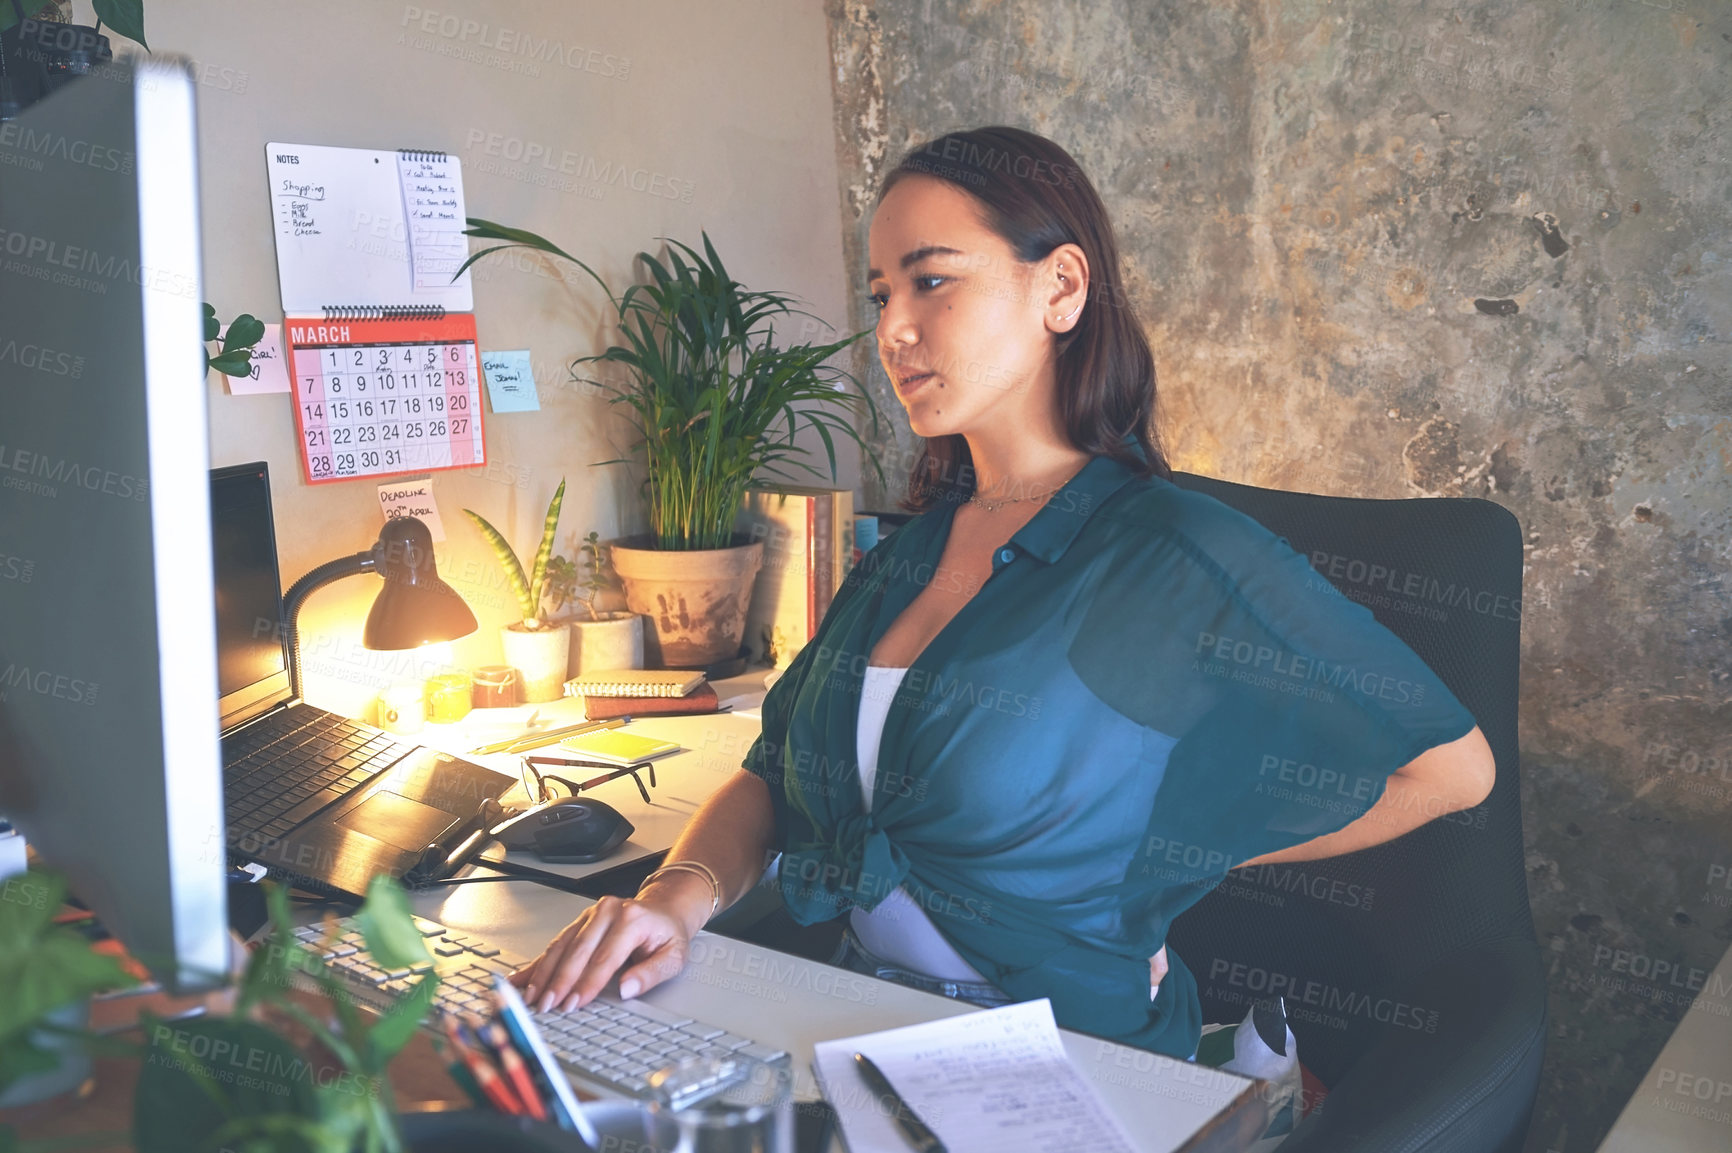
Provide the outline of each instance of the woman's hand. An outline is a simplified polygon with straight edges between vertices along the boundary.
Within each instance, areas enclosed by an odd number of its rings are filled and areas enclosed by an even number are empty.
[[[665,874],[636,898],[603,897],[583,912],[553,939],[540,957],[509,977],[512,983],[523,989],[526,1002],[545,1011],[557,1007],[565,1012],[591,1002],[618,972],[620,997],[631,998],[681,973],[687,960],[690,942],[710,910],[711,900],[708,884],[688,874]],[[683,881],[694,881],[702,889],[701,900],[694,902],[692,888]]]
[[[1160,983],[1168,971],[1167,950],[1164,945],[1150,960],[1150,972],[1151,1000],[1153,1000]]]

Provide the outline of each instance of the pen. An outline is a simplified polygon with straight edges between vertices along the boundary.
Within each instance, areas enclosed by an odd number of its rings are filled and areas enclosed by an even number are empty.
[[[864,1053],[856,1052],[854,1057],[863,1078],[875,1095],[888,1098],[895,1107],[894,1120],[919,1153],[947,1153],[946,1147],[914,1112],[876,1065]]]
[[[554,743],[567,737],[601,729],[616,728],[630,721],[629,717],[606,720],[591,721],[492,743],[470,750],[471,755],[482,755],[496,753],[513,753],[525,751]]]

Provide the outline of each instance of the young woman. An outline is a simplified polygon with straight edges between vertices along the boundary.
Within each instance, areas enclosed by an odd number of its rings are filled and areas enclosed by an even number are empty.
[[[634,899],[605,898],[579,916],[515,979],[540,1006],[587,1004],[617,974],[625,998],[680,973],[696,930],[759,882],[776,853],[786,910],[802,925],[847,916],[842,963],[984,1005],[1049,996],[1059,1024],[1183,1058],[1194,1056],[1202,1026],[1195,978],[1163,945],[1170,922],[1237,866],[1331,857],[1393,839],[1432,818],[1479,804],[1495,781],[1492,753],[1471,716],[1409,648],[1324,581],[1284,541],[1215,499],[1174,487],[1152,431],[1154,360],[1122,287],[1115,240],[1102,201],[1068,154],[1046,138],[1004,127],[950,134],[910,153],[884,181],[869,236],[879,355],[923,447],[903,507],[921,514],[887,537],[850,574],[819,630],[765,696],[762,733],[740,770],[705,804]]]

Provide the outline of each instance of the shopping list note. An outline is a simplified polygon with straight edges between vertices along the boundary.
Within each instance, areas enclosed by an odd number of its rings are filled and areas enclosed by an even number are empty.
[[[266,145],[267,170],[276,225],[276,252],[283,311],[289,317],[321,315],[323,310],[441,307],[448,312],[472,312],[473,299],[468,272],[452,284],[449,275],[462,261],[464,201],[459,160],[439,153],[391,151],[273,142]],[[412,203],[419,215],[412,230],[407,214]],[[412,260],[413,238],[424,242]],[[442,277],[436,269],[449,266]]]
[[[413,515],[426,524],[435,543],[445,541],[445,535],[437,504],[432,491],[432,482],[430,478],[380,485],[378,490],[382,512],[387,520]]]
[[[458,160],[439,153],[398,153],[398,171],[404,200],[406,225],[414,286],[418,290],[447,286],[467,256],[465,209]]]
[[[880,1099],[861,1077],[852,1054],[862,1052],[878,1066],[914,1113],[930,1127],[951,1153],[1047,1153],[1061,1149],[1085,1149],[1093,1153],[1132,1153],[1131,1138],[1068,1057],[1046,998],[815,1045],[815,1065],[827,1099],[838,1114],[850,1153],[906,1153],[910,1144],[894,1121],[895,1104]]]
[[[252,350],[250,362],[250,374],[245,377],[224,376],[230,395],[244,395],[292,392],[292,387],[282,349],[280,324],[266,324],[264,334]],[[224,325],[219,334],[219,340],[226,337],[228,325]]]
[[[494,413],[539,411],[539,400],[533,375],[530,352],[526,350],[483,352],[482,365],[492,409]]]

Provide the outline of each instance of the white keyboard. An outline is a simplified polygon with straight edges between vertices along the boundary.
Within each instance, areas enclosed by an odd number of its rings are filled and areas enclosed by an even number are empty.
[[[531,1010],[551,1053],[574,1075],[624,1095],[643,1099],[650,1093],[649,1075],[688,1058],[711,1059],[710,1073],[680,1078],[671,1097],[675,1109],[703,1100],[749,1078],[752,1062],[787,1065],[789,1053],[635,999],[624,1000],[603,996],[572,1012]],[[356,918],[340,918],[331,929],[319,923],[296,929],[296,938],[321,958],[361,1003],[383,1010],[414,986],[431,967],[441,977],[433,1008],[464,1016],[493,1016],[493,983],[497,976],[515,971],[527,962],[476,938],[417,916],[416,922],[434,955],[434,964],[389,970],[377,964],[368,953]]]

